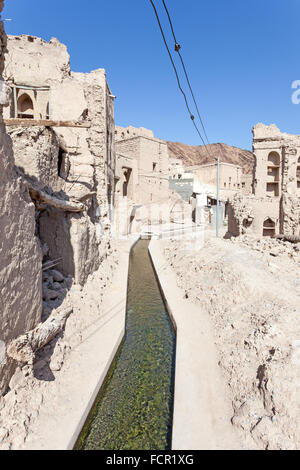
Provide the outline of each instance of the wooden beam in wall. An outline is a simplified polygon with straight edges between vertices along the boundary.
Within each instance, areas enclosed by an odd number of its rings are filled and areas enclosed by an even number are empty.
[[[36,126],[55,127],[86,128],[90,128],[91,126],[90,122],[78,121],[61,121],[45,120],[41,120],[21,118],[13,118],[9,119],[3,119],[5,126],[14,126],[29,127]]]

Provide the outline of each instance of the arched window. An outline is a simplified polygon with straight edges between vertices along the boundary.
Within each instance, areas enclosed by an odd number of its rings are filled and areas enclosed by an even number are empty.
[[[33,119],[34,115],[33,107],[33,103],[31,99],[28,94],[24,93],[25,94],[22,94],[18,100],[18,117],[21,118]]]
[[[268,157],[268,166],[274,167],[278,167],[280,164],[280,157],[278,153],[276,152],[271,152]]]
[[[276,228],[275,220],[274,222],[271,218],[267,218],[264,222],[263,227],[263,236],[274,237],[275,235],[275,226]]]
[[[276,152],[272,152],[268,155],[267,170],[267,195],[268,195],[272,197],[278,197],[279,195],[280,170],[280,155]]]

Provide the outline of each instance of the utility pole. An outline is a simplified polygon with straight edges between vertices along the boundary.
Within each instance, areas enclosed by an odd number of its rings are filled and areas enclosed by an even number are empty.
[[[220,199],[220,159],[221,158],[217,157],[217,198],[217,202],[216,221],[216,238],[220,237],[219,236],[219,217]]]

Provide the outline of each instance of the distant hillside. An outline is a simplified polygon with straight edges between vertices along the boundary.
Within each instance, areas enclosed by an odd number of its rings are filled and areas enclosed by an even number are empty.
[[[222,143],[218,144],[212,144],[207,146],[209,152],[211,157],[208,154],[204,146],[190,146],[182,143],[174,142],[167,142],[170,157],[175,158],[179,158],[183,160],[184,165],[188,166],[209,163],[213,161],[218,155],[222,162],[240,165],[243,169],[244,173],[248,174],[252,173],[255,160],[252,152],[228,145]]]

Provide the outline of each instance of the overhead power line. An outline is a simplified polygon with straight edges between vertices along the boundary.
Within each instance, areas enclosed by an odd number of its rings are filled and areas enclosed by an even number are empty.
[[[199,108],[196,101],[195,97],[188,75],[182,56],[180,52],[181,47],[176,38],[173,25],[168,9],[166,5],[165,0],[162,0],[170,25],[175,44],[175,50],[178,54],[182,65],[187,82],[195,105],[200,122],[208,144],[210,144],[204,124],[202,118],[200,114]]]
[[[195,122],[195,118],[190,109],[186,95],[183,89],[182,88],[177,70],[167,43],[165,35],[161,24],[157,10],[153,1],[154,0],[150,0],[150,2],[154,10],[155,15],[159,26],[164,43],[166,48],[173,68],[175,73],[179,89],[182,94],[184,98],[187,109],[194,126],[209,156],[211,157],[206,144],[196,123]]]

